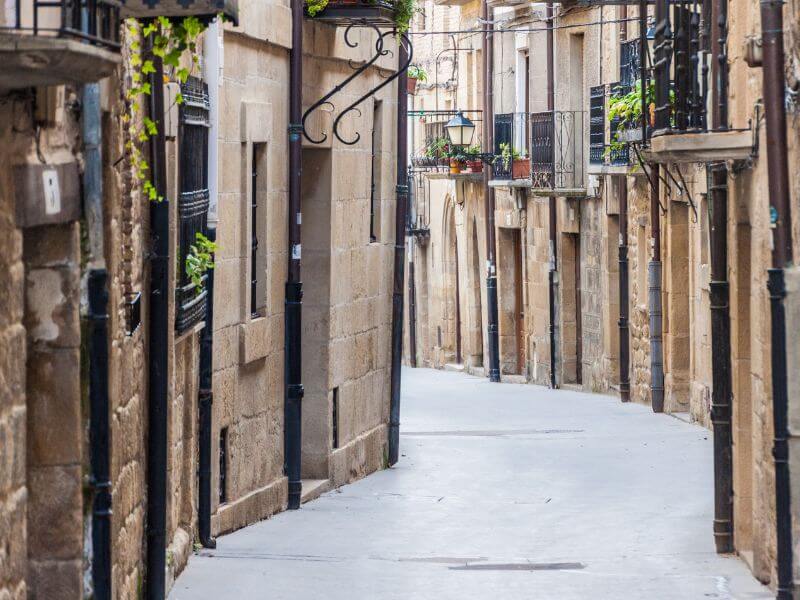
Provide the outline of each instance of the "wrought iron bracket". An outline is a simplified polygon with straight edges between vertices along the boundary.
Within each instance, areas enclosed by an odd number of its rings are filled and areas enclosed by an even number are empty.
[[[391,50],[385,48],[385,40],[392,35],[397,36],[400,44],[404,44],[407,49],[407,59],[404,64],[399,66],[398,70],[379,84],[350,105],[337,115],[333,123],[333,134],[342,143],[348,145],[354,145],[360,140],[361,136],[357,131],[354,140],[345,140],[339,131],[342,118],[350,112],[355,111],[361,114],[357,107],[363,102],[396,79],[406,71],[412,60],[413,48],[408,36],[403,33],[398,34],[396,30],[387,31],[382,33],[377,26],[370,24],[365,21],[359,21],[350,24],[345,31],[344,40],[348,47],[356,48],[359,42],[351,40],[350,35],[353,28],[370,27],[377,35],[374,55],[362,65],[357,68],[352,61],[348,61],[349,66],[355,71],[315,102],[304,112],[301,123],[303,136],[313,144],[321,144],[328,140],[328,135],[323,132],[320,138],[316,139],[309,134],[306,125],[307,120],[312,113],[323,106],[328,105],[334,112],[336,108],[330,99],[368,69],[380,58],[392,54]]]

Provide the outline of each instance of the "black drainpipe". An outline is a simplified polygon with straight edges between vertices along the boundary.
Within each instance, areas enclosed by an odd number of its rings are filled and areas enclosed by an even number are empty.
[[[395,241],[393,275],[392,320],[391,361],[391,385],[388,462],[392,466],[399,461],[399,440],[401,373],[403,329],[403,309],[405,242],[408,204],[407,133],[407,70],[404,68],[397,80],[397,123],[396,190]],[[402,66],[408,61],[410,48],[406,47],[402,39],[398,38],[399,52],[398,65]]]
[[[630,359],[629,346],[629,278],[628,255],[628,200],[627,177],[623,176],[619,178],[619,246],[618,250],[619,270],[619,370],[620,377],[619,388],[621,401],[627,403],[630,399],[630,390],[629,363]]]
[[[484,195],[486,230],[487,290],[487,330],[489,345],[489,381],[500,382],[499,351],[498,308],[496,262],[495,203],[494,188],[489,186],[492,172],[492,164],[484,164]],[[481,1],[481,16],[484,28],[484,122],[484,153],[494,153],[493,120],[493,26],[490,20],[490,11],[486,0]]]
[[[725,161],[709,164],[709,192],[711,203],[711,265],[710,302],[712,341],[712,390],[711,417],[714,434],[714,460],[715,504],[714,532],[717,553],[733,553],[733,500],[731,363],[730,358],[731,353],[727,248],[728,202],[728,170]],[[712,32],[711,38],[714,76],[712,128],[716,130],[728,129],[728,70],[726,50],[727,38],[727,0],[717,0],[713,5]]]
[[[99,84],[89,84],[83,87],[83,130],[85,163],[84,182],[84,203],[91,254],[91,268],[88,273],[89,381],[89,413],[90,483],[93,489],[92,512],[92,562],[91,566],[93,595],[97,600],[111,600],[111,527],[112,503],[110,474],[108,356],[107,274],[104,258],[102,196],[101,113]]]
[[[763,93],[766,122],[768,186],[774,225],[773,234],[772,267],[768,271],[768,286],[771,308],[771,378],[773,402],[774,445],[777,546],[777,598],[789,600],[793,597],[793,569],[788,438],[788,405],[785,308],[783,302],[785,294],[784,268],[792,263],[793,255],[791,231],[791,216],[787,156],[787,135],[785,105],[784,52],[782,0],[761,0],[761,16],[763,59]]]
[[[557,198],[551,195],[548,200],[549,228],[549,261],[548,280],[549,314],[550,366],[550,388],[557,388],[557,371],[556,324],[557,318],[556,309],[557,247]],[[555,103],[554,90],[554,10],[552,1],[546,4],[546,21],[548,29],[546,35],[547,83],[547,109],[553,113],[553,119],[555,119],[554,107]]]
[[[153,184],[157,193],[163,200],[150,202],[150,227],[151,231],[148,351],[149,355],[147,485],[147,503],[146,598],[150,600],[161,600],[165,599],[166,543],[167,455],[168,426],[167,413],[168,379],[168,345],[170,328],[168,307],[169,293],[169,216],[170,206],[167,194],[164,119],[163,63],[159,57],[152,56],[155,72],[150,75],[151,92],[149,106],[150,118],[157,123],[158,133],[150,139],[150,165]]]
[[[412,237],[409,241],[409,259],[408,263],[409,271],[408,275],[409,277],[408,289],[409,299],[409,349],[410,365],[417,368],[417,351],[416,328],[417,315],[416,306],[415,266],[416,243]]]
[[[290,53],[289,118],[288,134],[289,158],[288,262],[288,271],[285,293],[285,461],[288,480],[288,509],[299,509],[301,502],[302,487],[301,476],[301,449],[302,401],[304,394],[301,359],[302,303],[301,258],[301,234],[302,114],[302,100],[303,12],[304,0],[292,0],[292,49]]]
[[[198,396],[199,412],[199,430],[198,434],[199,454],[198,524],[200,543],[206,548],[216,548],[216,542],[211,533],[211,490],[213,387],[213,318],[214,272],[212,268],[207,273],[206,287],[207,291],[205,326],[200,337],[199,378],[199,392]],[[208,227],[207,236],[212,242],[216,242],[216,227]]]

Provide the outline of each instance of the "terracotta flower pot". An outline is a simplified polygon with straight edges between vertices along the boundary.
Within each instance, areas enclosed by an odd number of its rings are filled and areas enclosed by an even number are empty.
[[[524,158],[522,159],[513,159],[512,166],[512,179],[526,179],[530,177],[530,158]]]
[[[461,172],[462,168],[462,163],[454,159],[451,159],[449,163],[449,167],[451,175],[452,174],[458,174]]]
[[[408,77],[407,80],[407,93],[411,95],[415,95],[418,80],[416,78]]]
[[[467,171],[471,173],[482,173],[483,169],[483,163],[479,160],[468,160],[466,163]]]

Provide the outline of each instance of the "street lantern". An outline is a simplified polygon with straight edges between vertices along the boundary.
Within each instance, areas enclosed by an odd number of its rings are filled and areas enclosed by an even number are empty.
[[[473,122],[464,116],[462,112],[460,112],[450,120],[445,126],[450,143],[454,146],[459,147],[465,147],[470,145],[475,130],[475,126]]]

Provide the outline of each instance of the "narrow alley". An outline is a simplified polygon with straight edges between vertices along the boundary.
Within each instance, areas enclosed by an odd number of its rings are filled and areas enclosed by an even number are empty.
[[[424,369],[404,370],[401,461],[395,466],[308,502],[300,511],[289,511],[218,539],[216,550],[200,550],[174,585],[170,597],[175,600],[271,598],[386,599],[633,599],[771,598],[767,589],[758,584],[740,558],[716,555],[711,534],[713,466],[711,437],[708,430],[635,404],[622,404],[612,397],[514,384],[493,385],[485,379],[456,373]]]

